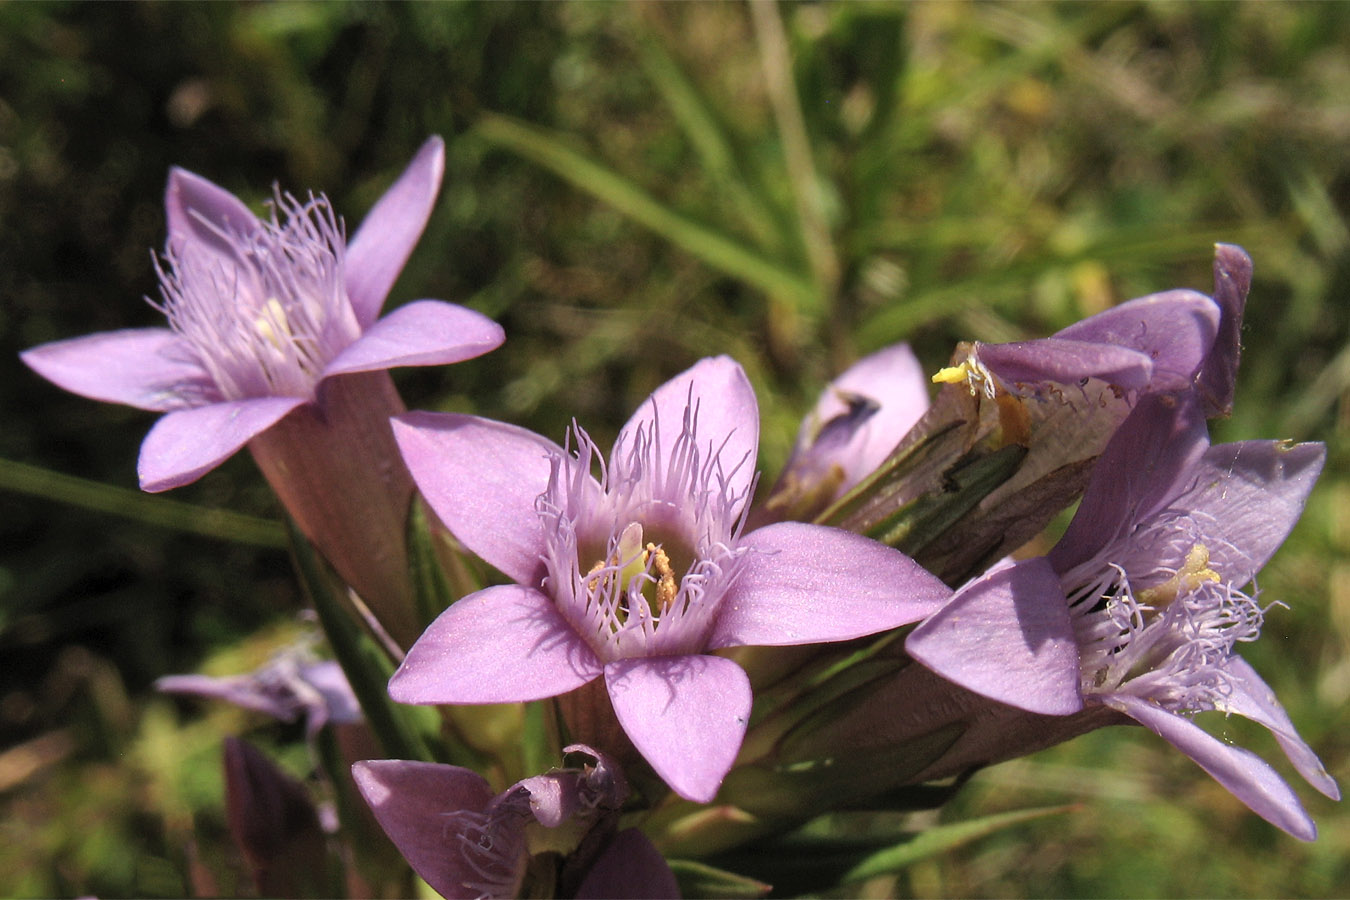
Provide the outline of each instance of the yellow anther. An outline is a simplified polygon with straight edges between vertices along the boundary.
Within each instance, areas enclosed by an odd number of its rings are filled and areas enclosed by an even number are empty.
[[[669,558],[663,548],[652,543],[647,543],[645,550],[647,555],[658,578],[656,585],[656,599],[659,612],[663,613],[672,606],[679,591]]]
[[[291,342],[294,336],[290,328],[284,307],[276,298],[269,298],[264,304],[260,313],[255,319],[255,327],[259,335],[274,347],[281,350],[285,344]]]
[[[1163,607],[1174,601],[1179,594],[1193,592],[1206,582],[1217,583],[1222,580],[1220,575],[1209,567],[1209,551],[1205,545],[1197,543],[1191,547],[1187,554],[1185,562],[1180,570],[1165,582],[1139,592],[1138,599],[1149,606]]]
[[[932,376],[931,381],[936,384],[948,383],[957,384],[967,381],[973,372],[968,362],[962,362],[959,366],[947,367],[940,370]]]

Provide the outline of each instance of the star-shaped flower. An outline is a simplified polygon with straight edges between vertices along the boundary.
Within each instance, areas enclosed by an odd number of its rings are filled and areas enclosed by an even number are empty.
[[[676,792],[697,802],[711,800],[736,756],[750,715],[751,687],[743,669],[714,651],[741,645],[788,645],[852,639],[918,621],[949,595],[946,586],[901,553],[852,533],[788,521],[742,534],[742,520],[753,490],[759,409],[741,366],[723,356],[704,360],[658,389],[621,430],[607,463],[584,431],[574,426],[568,449],[510,425],[462,415],[411,414],[395,420],[395,434],[415,481],[439,517],[462,542],[517,583],[489,588],[454,603],[418,640],[389,685],[394,700],[412,703],[491,703],[559,696],[602,677],[618,722],[643,757]]]

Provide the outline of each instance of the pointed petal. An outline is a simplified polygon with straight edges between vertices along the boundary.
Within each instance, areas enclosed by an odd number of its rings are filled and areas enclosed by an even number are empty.
[[[1079,507],[1063,537],[1047,556],[1060,574],[1087,560],[1169,504],[1191,481],[1196,464],[1208,448],[1208,433],[1203,416],[1193,399],[1144,397],[1119,427],[1096,463]]]
[[[242,447],[251,439],[280,420],[289,412],[307,402],[303,397],[265,397],[255,399],[227,402],[169,412],[159,420],[147,435],[141,447],[138,468],[141,489],[150,492],[158,492],[190,483],[218,465]]]
[[[1240,358],[1240,335],[1244,309],[1252,278],[1252,260],[1240,246],[1216,243],[1214,266],[1215,291],[1214,298],[1221,311],[1218,334],[1199,376],[1197,387],[1204,400],[1208,417],[1225,416],[1231,413],[1237,372]]]
[[[352,768],[354,780],[381,826],[419,876],[441,895],[452,900],[476,898],[480,891],[466,885],[477,873],[466,869],[466,859],[455,847],[456,835],[446,835],[448,814],[460,811],[484,811],[493,798],[492,790],[484,778],[471,770],[459,767],[425,762],[396,760],[369,760],[355,763]]]
[[[1211,298],[1191,290],[1173,290],[1131,300],[1069,326],[1054,335],[1055,339],[1085,341],[1141,351],[1153,361],[1153,373],[1148,388],[1154,391],[1173,391],[1189,389],[1194,376],[1213,346],[1219,325],[1220,309]]]
[[[1341,793],[1335,780],[1326,770],[1321,761],[1304,740],[1299,736],[1296,728],[1271,689],[1255,670],[1241,658],[1234,656],[1229,659],[1224,669],[1232,688],[1228,697],[1216,704],[1217,708],[1225,712],[1241,715],[1268,728],[1300,775],[1321,793],[1333,800],[1340,801]]]
[[[1082,709],[1078,647],[1059,577],[1044,558],[1037,557],[998,569],[964,586],[946,606],[925,621],[906,639],[905,650],[916,660],[949,681],[997,701],[1036,713],[1065,716]]]
[[[851,639],[912,623],[935,611],[950,595],[950,588],[902,553],[863,536],[830,527],[791,522],[769,525],[745,536],[737,546],[750,548],[719,608],[717,621],[708,642],[709,649],[745,645],[790,645]]]
[[[1199,521],[1210,552],[1210,566],[1236,585],[1246,584],[1270,559],[1297,523],[1309,494],[1322,469],[1327,448],[1320,443],[1290,444],[1280,441],[1244,441],[1210,447],[1192,473],[1194,487],[1173,501],[1172,509],[1188,512]]]
[[[180,674],[161,677],[153,683],[156,690],[164,693],[183,695],[222,700],[245,709],[263,713],[285,722],[295,721],[302,707],[295,695],[277,691],[268,691],[255,679],[245,675],[220,678],[199,674]]]
[[[422,233],[433,209],[444,171],[444,143],[440,137],[434,135],[424,143],[407,168],[370,211],[346,247],[346,288],[359,324],[365,327],[375,321],[386,298]]]
[[[1315,840],[1317,829],[1295,794],[1271,767],[1250,751],[1228,744],[1210,735],[1189,719],[1176,715],[1143,699],[1125,694],[1114,694],[1101,698],[1106,705],[1126,714],[1155,732],[1195,762],[1235,796],[1263,818],[1304,842]]]
[[[401,306],[377,321],[356,341],[344,349],[325,369],[324,376],[385,369],[401,366],[439,365],[455,363],[481,355],[499,346],[504,341],[504,332],[499,325],[481,314],[458,305],[431,300],[420,300]]]
[[[669,900],[681,897],[675,877],[668,864],[652,842],[640,830],[629,828],[615,835],[595,862],[574,895],[580,900],[604,900],[608,898],[629,898],[633,900]]]
[[[414,644],[389,683],[389,695],[397,702],[415,704],[471,704],[525,701],[556,696],[586,684],[601,673],[600,663],[547,597],[533,589],[513,584],[487,588],[459,600],[442,613]]]
[[[838,465],[845,475],[836,493],[840,495],[880,465],[929,406],[928,381],[920,364],[907,344],[901,343],[881,350],[858,361],[829,385],[802,424],[793,456],[785,468],[785,474],[797,467],[824,474],[831,465]]]
[[[197,244],[223,255],[234,256],[235,247],[229,236],[249,236],[261,227],[259,220],[236,196],[205,178],[183,169],[175,167],[170,170],[165,199],[168,236],[167,245],[174,248],[181,248],[189,244]]]
[[[630,446],[636,432],[655,421],[657,425],[661,468],[665,468],[690,409],[696,414],[697,445],[701,454],[714,450],[734,496],[748,492],[755,472],[759,431],[758,406],[752,387],[740,365],[726,356],[704,359],[658,388],[636,411],[621,431],[615,445],[615,456],[623,446]]]
[[[536,434],[514,426],[472,416],[415,412],[392,419],[393,430],[405,462],[422,494],[445,525],[469,549],[515,581],[528,585],[539,585],[544,575],[545,540],[535,502],[548,486],[552,463],[564,453],[561,448]]]
[[[1137,391],[1149,386],[1155,366],[1147,354],[1127,347],[1088,341],[1048,338],[1037,340],[999,344],[976,343],[974,354],[979,363],[1010,385],[1077,385],[1083,378],[1096,378],[1125,390]]]
[[[752,697],[748,676],[736,663],[721,657],[693,655],[628,658],[605,665],[606,684],[618,720],[640,753],[675,792],[686,799],[701,803],[711,801],[738,754],[749,717]]]
[[[99,401],[118,403],[152,411],[165,411],[185,406],[183,395],[214,396],[214,387],[206,373],[196,364],[183,340],[165,327],[111,331],[44,344],[20,353],[22,360],[38,374],[67,391]]]

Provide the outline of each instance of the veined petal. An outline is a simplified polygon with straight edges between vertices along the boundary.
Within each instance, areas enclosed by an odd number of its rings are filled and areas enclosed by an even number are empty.
[[[999,344],[975,344],[975,355],[979,363],[1005,382],[1014,385],[1037,385],[1047,383],[1075,385],[1084,378],[1096,378],[1126,390],[1141,390],[1149,385],[1153,375],[1154,364],[1147,354],[1127,347],[1082,340],[1048,338],[1037,340]]]
[[[994,570],[960,589],[948,604],[917,627],[906,640],[905,649],[912,657],[947,680],[992,699],[1036,713],[1065,716],[1082,709],[1078,646],[1059,577],[1044,558],[1036,557]]]
[[[1137,298],[1087,318],[1056,333],[1052,339],[1084,341],[1133,349],[1144,353],[1153,361],[1153,373],[1148,388],[1154,391],[1172,391],[1190,389],[1193,377],[1213,347],[1219,325],[1220,309],[1212,299],[1195,291],[1179,289]]]
[[[748,676],[736,663],[721,657],[689,655],[621,659],[605,665],[606,686],[619,722],[640,753],[678,795],[696,802],[710,802],[739,752],[749,718],[752,698]]]
[[[1195,517],[1202,517],[1211,566],[1236,585],[1245,584],[1267,563],[1295,525],[1325,462],[1326,448],[1320,443],[1290,444],[1285,442],[1253,440],[1212,446],[1191,473],[1194,487],[1174,500],[1171,508],[1188,511]]]
[[[1296,728],[1271,689],[1250,665],[1239,657],[1233,656],[1225,664],[1224,669],[1233,690],[1227,697],[1215,704],[1220,710],[1241,715],[1264,726],[1270,730],[1292,764],[1302,777],[1318,791],[1333,800],[1341,800],[1341,793],[1335,780],[1326,770],[1321,761],[1304,740],[1299,736]]]
[[[1195,762],[1235,796],[1263,818],[1304,842],[1316,840],[1316,827],[1291,789],[1270,766],[1250,751],[1228,744],[1206,732],[1189,719],[1172,713],[1143,699],[1125,694],[1113,694],[1101,698],[1106,705],[1128,715],[1158,734]]]
[[[424,143],[407,168],[370,211],[346,247],[346,288],[358,321],[363,328],[375,321],[387,296],[423,231],[431,214],[444,172],[444,142],[439,136],[433,136]]]
[[[167,245],[179,249],[189,244],[197,244],[225,256],[234,257],[237,251],[235,242],[229,236],[250,236],[263,227],[257,217],[233,194],[203,177],[175,166],[170,171],[165,198],[168,238]]]
[[[635,828],[628,828],[615,835],[596,860],[575,894],[578,900],[605,900],[609,898],[629,898],[633,900],[669,900],[680,897],[678,885],[668,863],[647,836]]]
[[[515,426],[471,416],[454,414],[412,413],[391,420],[394,434],[406,463],[421,493],[451,532],[474,553],[519,583],[538,586],[545,573],[545,538],[535,502],[548,486],[552,462],[563,455],[563,450],[545,438]]]
[[[1240,357],[1240,335],[1244,309],[1252,278],[1252,260],[1240,246],[1227,244],[1215,244],[1214,274],[1215,284],[1214,299],[1221,311],[1218,333],[1198,379],[1197,387],[1203,398],[1208,416],[1226,416],[1231,412],[1237,371]]]
[[[381,826],[419,876],[441,895],[452,900],[471,900],[479,896],[479,891],[465,884],[475,873],[466,871],[465,857],[453,844],[466,836],[447,834],[448,815],[462,810],[483,811],[494,797],[486,779],[471,770],[460,767],[416,761],[392,760],[370,760],[355,763],[352,768],[354,780]]]
[[[302,397],[264,397],[172,411],[163,416],[148,433],[141,447],[138,468],[141,489],[150,492],[158,492],[190,483],[218,465],[242,447],[251,439],[276,423],[292,410],[308,402]]]
[[[99,401],[119,403],[147,410],[165,411],[186,406],[184,395],[210,397],[213,390],[208,374],[194,361],[190,348],[179,336],[164,328],[145,328],[105,332],[44,344],[20,353],[22,360],[37,373],[65,390]]]
[[[1203,415],[1192,398],[1144,397],[1118,428],[1096,463],[1079,507],[1064,536],[1048,555],[1053,567],[1062,574],[1098,553],[1118,537],[1127,534],[1151,514],[1166,506],[1190,483],[1196,463],[1208,448],[1208,434]]]
[[[602,672],[601,665],[587,645],[580,639],[548,598],[534,589],[515,585],[498,585],[472,594],[451,605],[423,632],[389,682],[389,695],[397,702],[417,704],[472,704],[524,701],[556,696],[588,683]]]
[[[758,405],[754,392],[741,366],[728,356],[704,359],[658,388],[636,411],[623,427],[615,444],[615,452],[632,445],[637,432],[657,424],[657,453],[654,465],[663,470],[667,467],[685,423],[686,411],[697,415],[697,447],[702,454],[710,447],[714,451],[733,495],[747,494],[754,477],[759,433]]]
[[[480,313],[457,305],[435,300],[420,300],[399,307],[370,326],[361,337],[342,351],[325,369],[324,376],[385,369],[394,367],[451,364],[481,355],[499,346],[506,336],[500,326]]]
[[[830,527],[783,521],[744,535],[737,548],[749,548],[740,562],[735,581],[723,598],[708,645],[710,649],[744,645],[790,645],[850,639],[909,624],[935,612],[951,592],[941,581],[900,552],[860,535]]]

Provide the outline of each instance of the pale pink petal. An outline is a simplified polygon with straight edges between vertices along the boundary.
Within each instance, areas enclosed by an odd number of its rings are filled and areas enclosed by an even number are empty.
[[[365,327],[375,321],[386,298],[422,233],[433,209],[444,171],[444,143],[440,137],[434,136],[424,143],[406,169],[369,212],[346,247],[346,284],[348,295],[359,324]]]
[[[138,468],[141,489],[151,492],[158,492],[190,483],[217,466],[259,434],[280,420],[289,412],[308,401],[295,397],[265,397],[253,399],[218,403],[206,406],[169,412],[159,420],[147,435],[141,447]]]
[[[664,472],[689,414],[696,418],[697,448],[700,454],[715,453],[733,496],[748,492],[755,472],[759,431],[758,405],[754,392],[741,366],[728,356],[704,359],[658,388],[635,412],[623,428],[615,445],[615,456],[631,445],[637,432],[656,421],[658,446],[657,465]]]
[[[1263,818],[1302,841],[1316,840],[1317,829],[1295,794],[1271,767],[1250,751],[1228,744],[1206,732],[1188,718],[1174,714],[1146,700],[1126,694],[1112,694],[1101,698],[1106,705],[1128,715],[1158,734],[1195,762],[1235,796]]]
[[[1319,758],[1299,735],[1296,728],[1271,689],[1255,670],[1241,658],[1234,656],[1225,663],[1224,670],[1232,689],[1230,694],[1215,704],[1222,711],[1241,715],[1268,728],[1300,775],[1321,793],[1333,800],[1341,800],[1341,792],[1335,780],[1327,771]]]
[[[721,657],[693,655],[628,658],[605,665],[606,684],[618,720],[642,756],[678,795],[696,802],[710,802],[738,753],[747,726],[752,698],[748,676],[736,663]]]
[[[190,350],[182,339],[166,328],[146,328],[105,332],[44,344],[20,353],[22,360],[38,374],[67,391],[99,401],[118,403],[152,411],[166,411],[188,405],[183,396],[213,398],[215,389],[205,371],[194,361]]]
[[[878,405],[876,412],[864,422],[838,462],[846,474],[840,491],[847,490],[880,465],[929,407],[929,379],[908,344],[900,343],[861,359],[833,381],[822,396],[813,414],[817,422],[826,423],[848,412],[847,395],[856,395],[874,400]]]
[[[615,835],[595,862],[574,895],[580,900],[612,900],[619,897],[634,900],[678,900],[680,893],[675,877],[668,864],[649,838],[639,830],[630,828]]]
[[[1059,578],[1044,558],[1037,557],[994,570],[962,588],[941,610],[926,620],[906,639],[905,650],[913,658],[948,681],[992,699],[1036,713],[1065,716],[1081,709],[1078,647]]]
[[[499,585],[464,597],[445,610],[414,644],[389,683],[389,695],[397,702],[419,704],[470,704],[524,701],[556,696],[588,683],[602,672],[600,662],[556,609],[551,600],[536,590],[518,585]]]
[[[1213,268],[1215,284],[1214,299],[1221,311],[1218,334],[1198,378],[1197,387],[1205,402],[1207,414],[1211,416],[1225,416],[1231,413],[1235,390],[1236,375],[1240,358],[1240,340],[1244,309],[1252,278],[1252,260],[1240,246],[1216,243]]]
[[[219,254],[233,257],[237,251],[229,236],[248,236],[259,230],[261,225],[257,217],[233,194],[205,178],[175,166],[170,171],[165,198],[168,238],[167,245],[178,250],[192,243],[203,246]]]
[[[345,348],[325,369],[323,376],[388,369],[394,367],[451,364],[481,355],[499,346],[506,336],[499,325],[481,314],[461,306],[434,300],[420,300],[401,306],[371,325],[359,339]]]
[[[450,900],[471,900],[479,895],[479,891],[466,885],[478,874],[469,869],[464,852],[455,843],[468,836],[450,830],[451,814],[462,811],[479,812],[486,810],[494,795],[485,778],[470,769],[426,762],[395,760],[370,760],[355,763],[352,768],[353,778],[381,826],[418,875],[440,894]],[[523,853],[516,866],[523,869]]]
[[[737,547],[750,548],[731,587],[723,598],[708,645],[710,649],[743,645],[786,645],[845,640],[913,623],[936,611],[952,593],[941,581],[900,552],[860,535],[830,527],[783,521],[746,534]]]
[[[405,462],[422,494],[444,524],[467,548],[514,580],[525,585],[540,585],[544,572],[545,537],[535,503],[548,485],[552,463],[564,453],[561,448],[539,435],[511,425],[466,415],[415,412],[392,419],[393,430]]]

